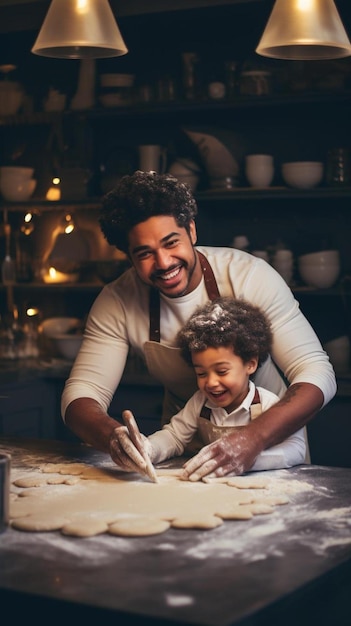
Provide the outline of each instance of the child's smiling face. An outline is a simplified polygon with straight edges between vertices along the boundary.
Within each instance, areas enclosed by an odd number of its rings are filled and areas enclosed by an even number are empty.
[[[249,377],[257,370],[258,358],[252,358],[248,362],[244,363],[241,357],[237,356],[234,352],[232,346],[222,347],[208,348],[202,351],[192,352],[192,360],[197,379],[198,388],[206,394],[207,398],[218,406],[224,408],[229,413],[238,407],[246,396],[248,392]]]

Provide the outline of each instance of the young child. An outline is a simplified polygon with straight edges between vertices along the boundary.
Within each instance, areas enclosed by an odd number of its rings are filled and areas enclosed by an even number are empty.
[[[175,456],[182,455],[186,447],[197,432],[203,445],[207,445],[229,433],[233,429],[247,424],[278,401],[280,397],[261,387],[256,387],[251,378],[259,367],[267,359],[271,349],[272,335],[268,320],[260,309],[244,301],[227,297],[214,300],[197,309],[177,336],[177,343],[185,360],[193,366],[197,377],[198,390],[190,399],[182,410],[171,418],[170,423],[148,437],[145,443],[152,462],[156,463]],[[251,470],[287,468],[305,462],[306,446],[304,432],[300,430],[280,444],[263,451],[257,458]]]

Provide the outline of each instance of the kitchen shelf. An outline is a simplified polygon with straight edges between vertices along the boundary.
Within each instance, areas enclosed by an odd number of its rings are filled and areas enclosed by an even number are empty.
[[[14,283],[12,286],[14,290],[21,291],[44,291],[52,290],[57,292],[60,291],[76,291],[89,292],[87,291],[97,292],[101,290],[105,283],[96,281],[89,283],[70,282],[64,283],[50,283],[38,282]],[[8,288],[5,284],[0,284],[0,290],[4,291]]]
[[[82,282],[60,283],[46,283],[42,282],[14,283],[12,289],[19,291],[46,291],[51,290],[57,292],[64,291],[98,292],[104,287],[106,283],[98,281],[87,283]],[[303,285],[292,285],[291,290],[296,294],[320,297],[351,294],[351,277],[345,277],[342,281],[333,287],[328,289],[323,289],[311,287]],[[0,291],[4,291],[8,288],[0,282]]]
[[[255,201],[270,200],[296,200],[301,199],[326,200],[335,198],[344,199],[351,199],[351,187],[339,188],[316,187],[316,188],[303,190],[284,187],[273,187],[261,189],[246,187],[239,187],[227,190],[216,189],[201,191],[195,194],[196,199],[202,203],[211,203],[218,200],[222,203],[228,203],[237,200],[251,200]],[[49,201],[32,199],[26,202],[20,203],[4,202],[0,203],[0,211],[17,212],[26,212],[30,210],[36,210],[40,212],[73,211],[96,211],[100,209],[101,205],[101,199],[96,198],[84,200],[74,200],[47,202]]]
[[[317,187],[310,189],[296,189],[285,187],[275,187],[271,187],[262,189],[246,187],[238,187],[226,190],[214,189],[201,192],[197,194],[197,199],[203,202],[218,200],[220,201],[245,200],[280,199],[290,199],[295,200],[302,199],[327,199],[335,197],[349,199],[351,198],[351,187]]]
[[[90,211],[98,210],[100,207],[100,200],[98,199],[77,200],[55,201],[37,200],[34,198],[22,203],[8,202],[2,201],[0,204],[0,211],[17,212],[25,213],[32,210],[40,212],[75,211],[79,210]]]
[[[245,110],[255,108],[261,108],[302,107],[320,105],[351,105],[351,90],[341,90],[337,92],[312,91],[308,92],[294,92],[256,96],[237,95],[232,99],[226,99],[219,101],[204,99],[191,101],[181,100],[169,102],[163,102],[137,103],[126,106],[110,107],[97,106],[86,110],[65,110],[61,112],[47,112],[41,111],[5,116],[0,116],[0,126],[26,126],[58,124],[68,118],[83,118],[87,120],[96,120],[108,118],[129,118],[158,117],[163,116],[168,117],[178,115],[194,114],[198,115],[239,110]]]

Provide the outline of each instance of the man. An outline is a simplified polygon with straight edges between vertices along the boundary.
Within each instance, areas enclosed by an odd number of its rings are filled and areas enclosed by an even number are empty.
[[[271,325],[273,336],[272,357],[265,362],[254,377],[255,385],[269,389],[280,397],[280,401],[247,425],[239,428],[226,438],[215,442],[201,451],[187,463],[186,476],[196,481],[206,475],[222,476],[229,473],[242,474],[250,469],[261,451],[279,443],[301,428],[336,394],[335,375],[328,358],[311,326],[301,312],[292,292],[277,272],[265,261],[238,250],[227,248],[196,247],[196,203],[188,187],[171,176],[139,171],[130,176],[124,176],[103,201],[100,224],[103,233],[110,244],[127,253],[132,265],[119,279],[105,286],[92,306],[87,322],[84,341],[65,387],[62,398],[62,413],[68,427],[85,442],[110,454],[115,461],[114,448],[117,444],[116,428],[126,428],[108,415],[107,410],[123,373],[130,346],[145,360],[149,372],[165,386],[164,422],[181,409],[196,389],[196,379],[192,369],[185,365],[175,344],[177,333],[197,307],[220,296],[230,296],[247,300],[264,311]]]

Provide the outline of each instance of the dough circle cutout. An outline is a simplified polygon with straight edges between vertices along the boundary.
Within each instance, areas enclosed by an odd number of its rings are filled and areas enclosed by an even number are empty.
[[[109,534],[123,536],[143,536],[160,534],[169,529],[170,525],[168,521],[156,518],[146,517],[147,516],[134,517],[125,517],[118,520],[109,525],[108,530]]]

